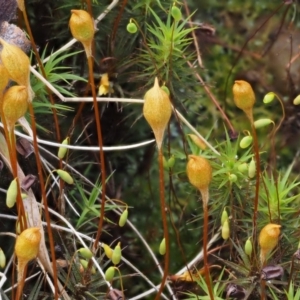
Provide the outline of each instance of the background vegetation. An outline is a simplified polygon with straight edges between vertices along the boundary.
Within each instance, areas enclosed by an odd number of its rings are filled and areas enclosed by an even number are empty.
[[[142,114],[143,96],[153,85],[155,77],[169,89],[172,104],[184,117],[191,126],[186,125],[177,113],[173,113],[166,132],[163,146],[165,191],[170,244],[170,261],[167,286],[160,299],[209,299],[208,282],[204,279],[202,246],[204,233],[209,237],[209,263],[214,299],[299,299],[299,194],[298,107],[292,103],[299,93],[299,40],[299,3],[295,1],[174,1],[162,0],[116,1],[50,1],[26,0],[25,4],[30,26],[43,66],[39,66],[36,54],[30,50],[31,65],[41,74],[43,68],[51,90],[47,89],[41,78],[31,72],[31,85],[35,93],[33,104],[38,138],[39,154],[17,133],[17,161],[25,175],[32,174],[36,178],[30,188],[39,204],[43,196],[43,186],[45,191],[50,212],[53,237],[49,236],[50,226],[44,225],[46,246],[52,259],[50,240],[54,242],[57,271],[55,277],[63,284],[70,299],[118,299],[117,295],[131,299],[154,299],[162,276],[158,263],[163,269],[165,257],[159,254],[159,246],[164,236],[160,203],[158,153],[152,131]],[[101,120],[103,143],[104,147],[125,146],[121,148],[105,150],[106,186],[105,212],[99,247],[96,251],[93,244],[99,225],[103,173],[99,156],[97,132],[88,62],[81,43],[75,42],[65,50],[56,52],[72,40],[69,24],[72,9],[90,10],[97,23],[93,46],[93,79],[97,92],[101,87],[108,92],[97,96]],[[14,177],[5,158],[6,141],[3,137],[0,141],[1,152],[0,169],[1,227],[0,246],[7,257],[7,263],[2,271],[1,294],[4,299],[13,299],[12,287],[16,280],[16,261],[13,257],[15,240],[6,233],[16,231],[17,208],[7,208],[5,201],[7,190]],[[259,151],[252,147],[241,149],[240,142],[245,135],[254,135],[246,115],[234,105],[232,89],[235,80],[244,80],[250,83],[256,95],[254,119],[269,118],[275,123],[257,130]],[[209,202],[209,231],[203,232],[203,212],[200,193],[188,182],[186,167],[189,153],[208,158],[213,170]],[[53,299],[55,294],[49,282],[37,262],[29,263],[23,299]],[[281,224],[281,233],[278,244],[272,252],[266,265],[261,264],[258,236],[262,228],[269,223]],[[104,273],[113,264],[102,249],[104,243],[114,249],[120,243],[122,250],[122,262],[117,264],[120,271],[110,283],[105,281]],[[18,9],[16,19],[2,11],[0,37],[7,39],[3,32],[4,20],[12,23],[28,32],[23,14]],[[252,158],[260,152],[260,175],[249,176],[249,166]],[[63,160],[56,157],[60,144],[67,136],[74,149],[69,149]],[[74,179],[74,184],[63,183],[54,169],[65,169]],[[225,209],[228,215],[229,238],[224,240],[221,219]],[[204,137],[210,148],[197,144],[189,135],[194,133],[193,128]],[[94,263],[76,251],[84,247],[93,250]],[[125,226],[119,227],[120,214],[128,207],[129,215]],[[175,21],[171,13],[173,5],[181,9],[182,15],[180,21]],[[264,104],[263,99],[269,91],[276,95],[272,103]],[[133,35],[125,28],[129,22],[136,24],[138,29]],[[248,240],[253,244],[253,252],[247,256],[244,246]],[[30,136],[23,123],[15,131]],[[37,161],[43,164],[42,183]],[[32,126],[31,114],[27,112],[26,118]],[[257,213],[257,224],[253,227],[253,216]],[[147,141],[143,146],[125,147]],[[47,220],[47,213],[42,213],[42,221]],[[83,258],[90,266],[84,268]],[[258,198],[258,210],[254,208]],[[85,240],[85,247],[79,237]],[[54,102],[50,102],[50,93]]]

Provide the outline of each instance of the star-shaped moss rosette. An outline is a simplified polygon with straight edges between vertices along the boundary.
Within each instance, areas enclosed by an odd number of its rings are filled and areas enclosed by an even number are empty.
[[[8,22],[12,21],[12,20],[16,19],[17,5],[17,0],[0,0],[0,37],[9,43],[17,46],[27,53],[29,52],[31,45],[30,41],[27,38],[24,32],[17,26]],[[0,46],[0,51],[2,50],[2,46]]]

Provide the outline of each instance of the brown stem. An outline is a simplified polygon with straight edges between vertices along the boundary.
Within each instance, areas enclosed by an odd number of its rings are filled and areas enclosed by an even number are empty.
[[[93,99],[94,108],[97,131],[98,144],[100,149],[99,156],[100,154],[101,174],[101,182],[102,186],[101,201],[101,208],[99,222],[98,226],[97,233],[93,246],[95,250],[97,249],[99,240],[102,232],[103,223],[104,219],[105,206],[106,198],[105,200],[106,190],[106,177],[105,160],[103,148],[103,142],[101,125],[97,99],[96,98],[96,91],[94,82],[93,71],[93,58],[92,56],[88,56],[89,77],[89,81],[90,81]]]
[[[208,187],[204,189],[201,189],[200,192],[202,197],[203,205],[204,220],[203,235],[203,258],[204,262],[205,278],[208,289],[209,295],[211,300],[215,300],[214,299],[213,291],[210,278],[210,274],[208,262],[208,255],[207,251],[208,239],[208,206],[209,192]]]
[[[41,164],[39,150],[37,140],[36,124],[34,116],[34,111],[32,103],[29,103],[29,110],[31,121],[31,127],[33,135],[33,145],[35,153],[38,173],[40,183],[42,199],[42,203],[44,204],[45,217],[47,225],[47,231],[49,236],[50,250],[52,261],[53,276],[54,290],[54,295],[55,299],[58,299],[57,271],[55,255],[54,243],[53,234],[51,228],[50,216],[49,213],[45,186],[44,182],[42,165]]]
[[[250,119],[252,129],[253,143],[253,148],[255,157],[256,167],[256,181],[255,196],[254,203],[253,222],[253,234],[252,236],[253,240],[253,244],[256,245],[257,243],[257,223],[258,203],[259,197],[260,177],[260,159],[258,141],[255,127],[253,121],[253,117],[251,121]]]
[[[159,300],[163,290],[168,275],[169,269],[169,268],[170,246],[167,219],[166,211],[167,207],[165,202],[164,179],[163,157],[162,149],[160,148],[158,149],[159,167],[159,172],[160,194],[160,199],[161,213],[163,224],[163,228],[165,241],[166,245],[166,249],[164,265],[164,273],[160,286],[159,290],[155,298],[155,300]]]

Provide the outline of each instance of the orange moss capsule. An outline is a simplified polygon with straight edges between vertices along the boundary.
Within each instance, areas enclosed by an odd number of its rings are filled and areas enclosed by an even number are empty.
[[[164,132],[171,116],[172,110],[170,99],[166,92],[160,88],[157,76],[153,87],[147,91],[144,97],[145,100],[143,108],[143,113],[145,118],[154,132],[155,138],[159,150],[161,148],[164,134]]]
[[[261,231],[259,237],[260,254],[261,262],[263,265],[266,260],[268,254],[275,248],[278,243],[279,238],[281,225],[269,223]]]

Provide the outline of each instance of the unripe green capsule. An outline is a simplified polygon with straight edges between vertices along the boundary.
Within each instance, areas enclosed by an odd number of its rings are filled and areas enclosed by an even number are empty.
[[[228,220],[225,220],[222,226],[222,237],[225,241],[226,240],[228,239],[230,235],[230,231],[229,224]]]
[[[129,23],[128,23],[126,28],[129,33],[133,34],[137,32],[137,27],[135,23],[131,22]]]
[[[168,162],[164,156],[163,157],[163,165],[164,169],[169,170],[169,167]]]
[[[252,243],[250,239],[246,239],[248,240],[246,241],[244,249],[246,254],[249,256],[251,256],[253,248],[253,247]]]
[[[168,96],[170,96],[170,92],[167,86],[163,85],[162,87],[161,85],[161,89],[165,91],[166,92]]]
[[[106,258],[112,259],[112,256],[113,252],[112,248],[107,245],[108,244],[103,244],[104,251],[106,256],[108,257]]]
[[[256,173],[256,164],[254,159],[252,158],[251,162],[250,162],[248,170],[248,174],[249,178],[254,178]]]
[[[121,252],[120,241],[114,249],[112,254],[112,258],[111,259],[114,265],[116,265],[120,263],[121,259]]]
[[[272,123],[274,124],[274,123],[271,119],[263,118],[265,119],[260,119],[255,121],[254,124],[254,125],[256,129],[261,128],[267,126]]]
[[[80,263],[85,270],[88,268],[88,261],[83,259],[78,260],[80,261]],[[91,269],[91,274],[95,274],[96,272],[96,270],[93,266]]]
[[[299,95],[293,100],[293,104],[295,105],[299,105],[300,103],[300,95]]]
[[[17,179],[16,177],[10,184],[8,190],[7,189],[6,199],[6,203],[7,207],[12,208],[16,202],[18,190]]]
[[[230,174],[229,177],[229,181],[232,182],[236,182],[237,180],[237,176],[234,174]]]
[[[74,181],[70,174],[66,171],[59,169],[56,170],[56,171],[60,178],[66,182],[66,183],[70,184],[74,184]]]
[[[224,223],[227,219],[228,221],[228,214],[225,208],[224,209],[221,216],[221,223],[222,227]]]
[[[78,252],[86,259],[91,259],[93,256],[93,254],[91,250],[87,248],[81,248],[77,250],[79,251]]]
[[[168,167],[171,168],[174,166],[175,162],[175,157],[173,154],[168,160]]]
[[[270,92],[268,93],[264,96],[263,102],[266,104],[269,103],[273,101],[275,97],[275,94],[272,92]]]
[[[160,244],[159,248],[159,252],[161,255],[165,255],[166,251],[166,245],[165,238],[163,238]]]
[[[251,145],[253,141],[253,137],[250,135],[243,137],[240,142],[240,146],[242,149],[246,149],[247,148]]]
[[[59,159],[63,159],[65,156],[68,150],[68,149],[64,147],[60,147],[58,151],[58,155],[57,155]],[[62,144],[65,145],[69,145],[69,137],[67,137],[67,138],[63,140]]]
[[[5,268],[6,264],[6,257],[2,249],[0,247],[0,268],[3,268],[1,269]]]
[[[248,171],[248,164],[246,163],[240,163],[242,164],[238,165],[238,171],[242,173],[244,173]]]
[[[175,21],[180,21],[182,16],[181,10],[176,6],[174,4],[171,9],[171,14]]]
[[[115,267],[112,266],[108,268],[105,273],[105,279],[106,281],[110,281],[114,278],[115,272]]]
[[[127,220],[128,216],[128,209],[126,208],[121,215],[119,221],[119,226],[122,227],[124,226]]]

